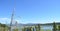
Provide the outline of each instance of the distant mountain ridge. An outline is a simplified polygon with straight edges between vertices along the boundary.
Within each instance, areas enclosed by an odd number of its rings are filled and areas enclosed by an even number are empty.
[[[22,24],[22,23],[17,24],[18,28],[19,26],[36,26],[38,24],[28,23],[28,24]],[[45,24],[40,24],[40,25],[43,25],[44,26],[44,25],[53,25],[53,23],[45,23]],[[60,25],[60,22],[55,24],[56,24]],[[12,25],[12,26],[15,26],[15,25]],[[9,23],[8,26],[9,26]],[[39,23],[38,23],[39,24]]]

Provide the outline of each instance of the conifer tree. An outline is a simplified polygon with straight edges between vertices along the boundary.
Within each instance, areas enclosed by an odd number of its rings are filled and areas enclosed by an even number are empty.
[[[56,31],[56,23],[54,21],[53,26],[53,31]]]
[[[38,30],[40,31],[40,24],[38,24]]]

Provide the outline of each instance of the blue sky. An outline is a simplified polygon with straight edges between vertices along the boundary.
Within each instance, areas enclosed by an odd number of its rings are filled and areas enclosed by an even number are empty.
[[[18,21],[19,23],[51,23],[55,21],[55,22],[60,22],[60,0],[0,0],[0,21],[1,23],[9,23],[10,22],[11,14],[12,13],[14,7],[15,6],[15,16],[14,16],[14,20]],[[15,3],[14,3],[15,2]],[[15,5],[14,5],[15,4]]]

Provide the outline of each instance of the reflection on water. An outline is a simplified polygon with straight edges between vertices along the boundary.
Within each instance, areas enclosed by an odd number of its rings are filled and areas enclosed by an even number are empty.
[[[48,25],[44,26],[46,25],[42,26],[41,24],[41,30],[47,31],[48,30],[52,31],[53,27],[52,25]],[[19,27],[19,31],[23,31],[22,30],[21,28],[23,27]]]

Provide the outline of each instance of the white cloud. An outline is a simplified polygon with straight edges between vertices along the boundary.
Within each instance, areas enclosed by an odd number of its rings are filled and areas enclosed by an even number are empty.
[[[11,22],[11,18],[0,18],[0,23],[9,24]],[[14,19],[13,22],[14,23],[17,21],[19,23],[22,21],[19,19]]]
[[[17,20],[18,23],[53,23],[55,21],[56,22],[60,22],[60,20],[38,20],[40,19],[36,20],[31,19],[33,20],[25,20],[16,18],[16,20],[15,18],[13,22],[14,24]],[[0,23],[6,23],[6,24],[10,23],[11,19],[12,18],[0,18]]]
[[[0,23],[9,23],[10,21],[10,19],[8,18],[0,18]]]
[[[9,18],[0,18],[0,20],[7,20]]]

